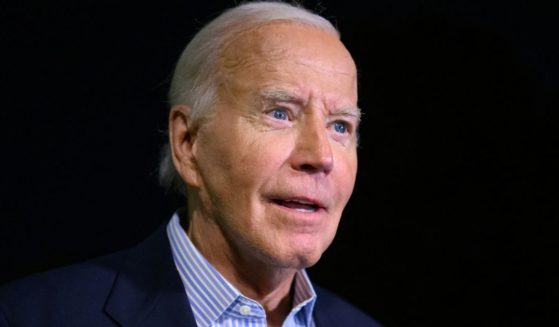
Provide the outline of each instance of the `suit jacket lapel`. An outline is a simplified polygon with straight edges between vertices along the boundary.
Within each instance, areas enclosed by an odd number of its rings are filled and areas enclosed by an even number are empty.
[[[347,312],[340,311],[339,302],[338,303],[330,292],[314,284],[313,284],[317,297],[313,312],[313,316],[316,327],[337,327],[354,326],[351,324],[343,323],[349,321],[344,316]]]
[[[183,285],[174,263],[170,246],[164,224],[150,237],[129,251],[115,280],[114,285],[105,306],[105,312],[121,325],[125,327],[138,326],[171,326],[183,327],[196,325]]]

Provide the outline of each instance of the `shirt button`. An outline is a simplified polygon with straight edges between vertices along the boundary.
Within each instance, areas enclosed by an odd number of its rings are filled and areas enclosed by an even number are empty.
[[[240,313],[243,315],[249,315],[251,311],[251,308],[249,306],[243,305],[240,308]]]

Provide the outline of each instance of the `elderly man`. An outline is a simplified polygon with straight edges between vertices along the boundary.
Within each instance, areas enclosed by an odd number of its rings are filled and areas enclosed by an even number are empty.
[[[335,28],[326,20],[303,9],[280,3],[248,3],[225,12],[200,31],[188,45],[178,62],[170,90],[169,140],[161,164],[161,180],[165,185],[184,193],[189,209],[178,211],[166,226],[135,248],[99,259],[31,277],[6,287],[0,292],[0,326],[379,326],[376,322],[344,301],[311,283],[304,269],[316,263],[333,239],[343,210],[353,190],[357,167],[356,144],[360,112],[357,106],[356,68],[350,55],[341,42]]]

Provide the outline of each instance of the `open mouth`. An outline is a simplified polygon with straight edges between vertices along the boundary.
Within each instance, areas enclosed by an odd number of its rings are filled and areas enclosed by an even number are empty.
[[[322,208],[319,204],[315,203],[315,202],[297,199],[291,199],[287,200],[279,199],[274,199],[273,202],[278,205],[301,212],[311,213],[312,212],[316,212]]]

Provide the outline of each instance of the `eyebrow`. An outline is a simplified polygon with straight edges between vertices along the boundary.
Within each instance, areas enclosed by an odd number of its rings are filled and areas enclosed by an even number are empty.
[[[280,89],[266,89],[259,92],[260,97],[266,101],[271,102],[284,102],[293,103],[297,104],[302,105],[304,101],[294,93],[286,90]],[[358,122],[360,122],[362,114],[361,109],[355,106],[356,107],[344,107],[335,109],[330,112],[331,115],[336,116],[346,117],[352,119],[354,119]]]
[[[279,89],[265,89],[260,92],[260,97],[268,101],[272,102],[276,101],[277,102],[281,102],[302,103],[302,101],[293,93],[285,90]]]
[[[334,109],[332,113],[332,116],[337,116],[346,117],[352,119],[354,119],[358,124],[361,120],[362,113],[360,108],[356,107],[349,107],[351,108],[346,108]]]

